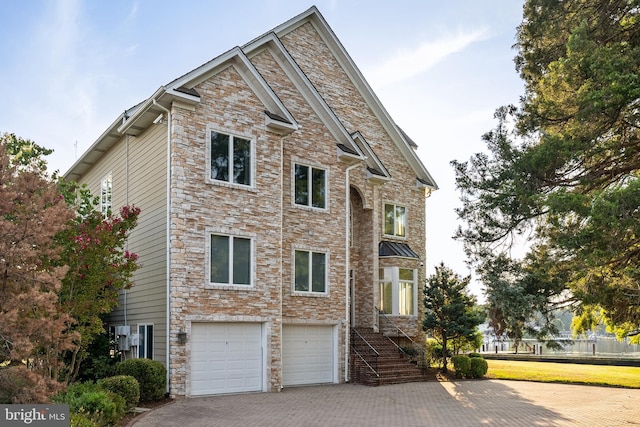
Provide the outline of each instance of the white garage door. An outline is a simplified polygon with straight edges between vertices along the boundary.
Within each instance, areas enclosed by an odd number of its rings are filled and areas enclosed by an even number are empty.
[[[193,323],[191,331],[191,396],[202,395],[256,391],[262,391],[263,386],[262,326],[258,323]]]
[[[332,326],[317,326],[283,325],[283,386],[310,384],[329,383],[334,382],[334,361],[335,347]]]

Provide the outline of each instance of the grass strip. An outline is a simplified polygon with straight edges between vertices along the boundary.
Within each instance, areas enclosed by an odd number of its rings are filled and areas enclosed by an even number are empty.
[[[609,366],[601,365],[587,365],[564,363],[555,363],[528,361],[487,360],[489,369],[486,378],[544,382],[588,384],[604,386],[631,388],[640,388],[640,367]]]

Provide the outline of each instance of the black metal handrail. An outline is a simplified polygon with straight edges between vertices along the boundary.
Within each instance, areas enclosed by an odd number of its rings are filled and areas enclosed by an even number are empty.
[[[396,338],[399,339],[401,335],[410,341],[413,349],[417,351],[419,357],[416,358],[421,367],[425,365],[425,350],[424,346],[418,344],[407,334],[392,320],[382,311],[377,307],[376,307],[379,317],[379,319],[382,314],[382,317],[392,328],[396,330]],[[396,347],[401,352],[410,357],[412,356],[403,348],[397,343],[391,339],[387,335],[387,337]],[[381,330],[384,328],[380,328]]]

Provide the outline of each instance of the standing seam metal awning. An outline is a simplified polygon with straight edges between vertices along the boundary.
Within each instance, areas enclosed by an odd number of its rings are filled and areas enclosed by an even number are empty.
[[[419,259],[419,255],[409,247],[409,245],[404,243],[389,241],[381,241],[379,244],[379,257],[399,257],[412,258]]]

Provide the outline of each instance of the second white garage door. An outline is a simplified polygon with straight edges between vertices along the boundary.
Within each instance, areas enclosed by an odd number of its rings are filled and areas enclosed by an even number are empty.
[[[191,396],[202,395],[256,391],[263,391],[262,325],[258,323],[193,323],[191,330]]]
[[[332,326],[283,325],[283,386],[311,384],[330,383],[334,381],[335,340]]]

